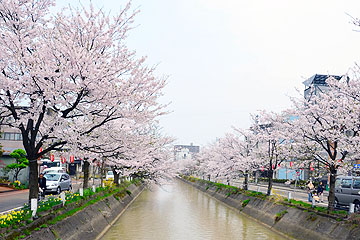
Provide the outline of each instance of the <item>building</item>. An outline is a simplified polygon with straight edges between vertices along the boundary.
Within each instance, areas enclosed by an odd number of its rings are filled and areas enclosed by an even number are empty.
[[[15,159],[14,159],[9,156],[11,152],[17,149],[24,149],[22,141],[22,137],[21,133],[19,129],[6,127],[2,127],[0,133],[0,144],[2,147],[3,153],[1,157],[0,158],[0,177],[9,177],[10,180],[13,180],[13,175],[9,173],[9,176],[6,175],[2,169],[6,166],[10,164],[15,162]],[[29,172],[28,168],[21,170],[18,176],[18,180],[23,183],[28,181]]]
[[[193,155],[199,153],[200,149],[200,147],[199,146],[195,146],[191,143],[190,145],[175,145],[174,148],[174,159],[177,161],[186,159],[187,160],[191,160],[193,157]]]
[[[304,98],[308,99],[309,98],[313,95],[317,95],[320,92],[324,92],[328,91],[329,86],[328,85],[326,82],[326,80],[330,77],[332,77],[336,79],[336,80],[340,80],[343,76],[335,75],[326,75],[316,74],[314,75],[302,83],[305,85],[304,96]]]

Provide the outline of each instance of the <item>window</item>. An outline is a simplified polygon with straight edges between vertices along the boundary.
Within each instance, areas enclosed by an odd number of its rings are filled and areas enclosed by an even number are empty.
[[[15,136],[15,140],[18,141],[22,141],[22,134],[18,133],[16,133]]]
[[[354,179],[353,184],[353,188],[356,189],[360,189],[360,179]]]
[[[336,179],[335,186],[335,188],[339,188],[341,184],[341,179]]]
[[[4,132],[0,138],[1,139],[7,140],[18,141],[22,141],[22,137],[21,133],[13,133],[5,132],[5,134]]]
[[[47,173],[49,174],[45,174],[44,177],[45,177],[47,181],[58,181],[60,177],[60,176],[59,174],[51,173]]]
[[[10,133],[4,133],[4,139],[6,140],[10,140]]]
[[[341,187],[344,188],[351,188],[351,186],[352,180],[350,179],[343,179],[341,183]]]

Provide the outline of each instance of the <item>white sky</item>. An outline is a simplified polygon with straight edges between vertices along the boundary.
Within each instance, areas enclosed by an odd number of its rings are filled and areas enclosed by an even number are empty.
[[[289,96],[297,96],[295,88],[303,91],[302,81],[317,73],[344,75],[356,62],[360,62],[360,32],[356,32],[356,27],[352,25],[350,16],[360,17],[360,0],[354,0],[270,0],[133,0],[133,7],[139,7],[141,11],[136,18],[137,29],[132,30],[128,39],[128,47],[137,50],[139,55],[148,55],[148,64],[159,64],[157,72],[160,75],[170,75],[162,102],[172,102],[168,110],[174,111],[160,120],[164,133],[177,138],[179,144],[205,145],[231,130],[231,126],[249,128],[250,120],[249,114],[262,109],[280,111],[290,106]],[[93,0],[94,5],[115,12],[127,3],[121,0]],[[74,2],[69,0],[58,0],[59,6]],[[84,5],[88,2],[83,0]]]

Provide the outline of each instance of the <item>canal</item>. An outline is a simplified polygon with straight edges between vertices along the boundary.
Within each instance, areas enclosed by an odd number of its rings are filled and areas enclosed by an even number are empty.
[[[102,238],[104,240],[153,240],[207,240],[256,239],[266,239],[279,240],[284,238],[260,224],[237,212],[227,207],[221,203],[190,186],[180,181],[175,181],[174,183],[161,187],[155,187],[151,190],[145,190],[132,204]]]

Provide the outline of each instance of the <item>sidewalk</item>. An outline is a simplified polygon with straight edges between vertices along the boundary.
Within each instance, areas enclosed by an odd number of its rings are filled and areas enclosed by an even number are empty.
[[[8,187],[0,186],[0,194],[3,193],[14,191],[16,191],[18,190],[10,188]]]

